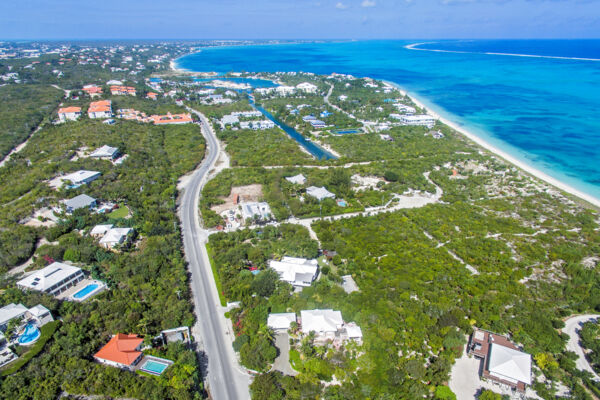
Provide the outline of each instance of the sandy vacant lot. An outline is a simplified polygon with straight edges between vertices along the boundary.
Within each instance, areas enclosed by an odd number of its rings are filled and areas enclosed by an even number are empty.
[[[262,185],[258,184],[253,184],[251,185],[241,186],[237,187],[233,187],[229,196],[223,199],[225,203],[213,206],[211,209],[219,214],[220,214],[224,211],[229,210],[236,207],[234,203],[234,199],[239,195],[239,202],[248,202],[259,201],[263,196]]]

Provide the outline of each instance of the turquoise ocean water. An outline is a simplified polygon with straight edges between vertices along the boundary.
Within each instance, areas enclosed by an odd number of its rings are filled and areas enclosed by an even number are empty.
[[[177,60],[177,67],[195,71],[300,71],[328,74],[334,72],[351,74],[360,77],[366,76],[395,82],[442,116],[462,126],[492,144],[557,179],[600,199],[600,40],[496,40],[492,41],[430,41],[416,47],[424,50],[413,50],[405,47],[417,41],[364,41],[209,48]],[[524,54],[543,57],[523,57],[488,53]]]

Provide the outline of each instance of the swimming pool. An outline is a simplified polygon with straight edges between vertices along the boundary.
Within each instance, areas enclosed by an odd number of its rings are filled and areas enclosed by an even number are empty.
[[[141,370],[148,373],[156,375],[160,375],[168,368],[169,364],[150,359],[145,362],[140,368],[140,370]]]
[[[344,130],[336,130],[332,131],[332,133],[337,134],[351,134],[363,132],[359,129],[346,129]]]
[[[41,333],[35,324],[29,323],[25,326],[24,332],[18,337],[18,343],[26,346],[31,344],[35,342],[40,337]]]
[[[80,301],[81,301],[85,299],[90,296],[101,288],[101,284],[99,283],[94,282],[87,285],[82,289],[72,295],[73,299]]]

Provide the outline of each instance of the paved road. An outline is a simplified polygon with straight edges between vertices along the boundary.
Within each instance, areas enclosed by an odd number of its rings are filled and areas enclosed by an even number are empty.
[[[600,319],[600,315],[592,314],[573,316],[565,321],[565,327],[561,330],[569,336],[569,340],[567,344],[567,350],[575,352],[578,357],[576,364],[577,369],[590,372],[594,375],[594,381],[600,381],[600,377],[595,372],[585,357],[584,349],[579,344],[580,341],[579,332],[584,322]]]
[[[194,109],[187,109],[199,116],[202,122],[202,132],[207,141],[207,154],[201,165],[192,175],[184,190],[179,210],[181,219],[185,254],[191,276],[191,285],[197,319],[197,323],[193,330],[201,335],[200,341],[208,357],[207,374],[207,386],[214,400],[228,400],[249,399],[249,376],[239,366],[231,342],[231,334],[227,327],[227,323],[223,315],[224,311],[220,305],[216,286],[213,277],[205,245],[208,237],[205,231],[201,228],[198,213],[198,202],[201,189],[205,183],[207,175],[217,160],[220,149],[214,133],[205,117]]]

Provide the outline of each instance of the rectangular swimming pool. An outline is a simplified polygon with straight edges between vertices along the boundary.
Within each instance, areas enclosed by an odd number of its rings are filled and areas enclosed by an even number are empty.
[[[332,133],[340,135],[347,134],[353,134],[360,133],[363,131],[360,129],[340,129],[338,130],[333,130]]]
[[[73,293],[73,298],[80,300],[80,299],[84,298],[99,288],[99,285],[95,283],[91,283],[86,286],[82,289],[74,294]]]
[[[156,375],[160,375],[168,368],[169,364],[161,362],[154,360],[148,360],[140,367],[140,371],[141,370],[148,373]]]

